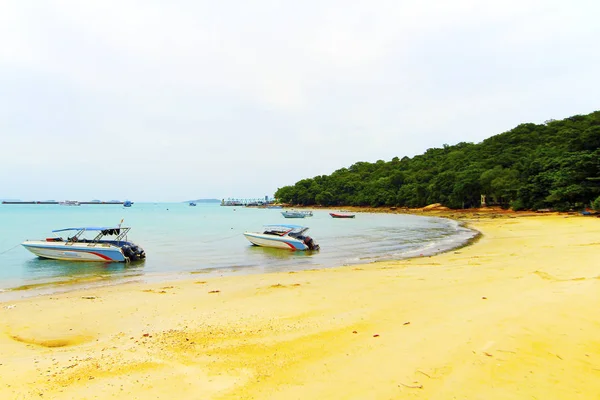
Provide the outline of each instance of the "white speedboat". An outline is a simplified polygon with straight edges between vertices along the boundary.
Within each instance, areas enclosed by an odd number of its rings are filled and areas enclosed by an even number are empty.
[[[279,248],[291,250],[319,250],[319,246],[311,237],[305,234],[310,228],[296,225],[265,225],[263,232],[245,232],[244,235],[253,245],[259,246]]]
[[[66,239],[59,237],[47,238],[43,240],[27,240],[21,244],[28,250],[39,257],[60,260],[115,262],[125,262],[142,260],[146,258],[145,252],[142,248],[127,240],[127,234],[131,228],[119,226],[115,227],[87,227],[69,228],[54,230],[53,233],[68,232],[75,233]],[[92,232],[95,236],[91,239],[85,239],[85,232]],[[114,240],[104,239],[109,236],[115,236]]]

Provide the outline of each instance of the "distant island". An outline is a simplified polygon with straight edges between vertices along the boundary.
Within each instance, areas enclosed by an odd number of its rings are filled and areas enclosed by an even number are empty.
[[[196,203],[220,203],[221,201],[222,200],[214,199],[198,199],[194,200],[188,200],[183,202],[186,203],[193,202]]]

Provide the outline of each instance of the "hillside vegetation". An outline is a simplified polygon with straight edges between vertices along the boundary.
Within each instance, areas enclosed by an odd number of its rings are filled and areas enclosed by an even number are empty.
[[[507,132],[493,136],[477,144],[462,142],[455,145],[428,149],[424,154],[413,157],[394,158],[388,162],[380,160],[374,163],[358,162],[348,168],[339,169],[331,174],[301,180],[293,185],[279,188],[274,195],[281,202],[300,205],[342,206],[347,205],[377,207],[381,206],[422,207],[436,202],[451,208],[463,208],[480,207],[481,195],[486,195],[487,203],[510,207],[516,210],[551,208],[559,210],[578,209],[593,206],[600,210],[600,110],[586,115],[577,115],[561,120],[551,120],[543,124],[524,123]]]

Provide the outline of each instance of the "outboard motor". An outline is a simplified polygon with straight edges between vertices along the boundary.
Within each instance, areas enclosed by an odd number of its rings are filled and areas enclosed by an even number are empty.
[[[308,249],[311,250],[319,250],[319,245],[315,243],[313,239],[311,237],[307,236],[304,239],[304,244],[307,245]]]
[[[127,257],[129,261],[136,261],[141,260],[146,258],[144,250],[140,247],[136,245],[131,245],[131,246],[126,244],[121,247],[122,250],[125,257]]]
[[[132,261],[135,254],[131,247],[128,245],[123,245],[121,248],[122,251],[124,256],[130,261]]]
[[[145,259],[145,254],[144,250],[140,247],[136,245],[135,244],[132,248],[133,251],[135,255],[134,258],[134,260],[140,260]]]

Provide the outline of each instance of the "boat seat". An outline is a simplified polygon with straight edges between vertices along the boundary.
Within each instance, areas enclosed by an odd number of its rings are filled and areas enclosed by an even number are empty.
[[[269,234],[274,235],[283,236],[285,232],[277,231],[268,231],[268,230],[263,233],[265,234]]]

